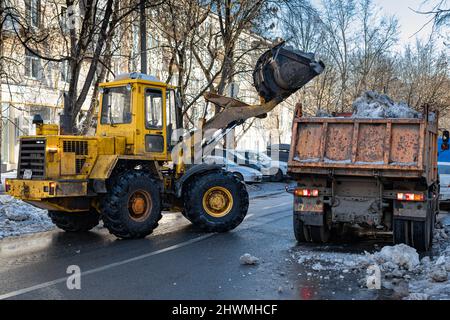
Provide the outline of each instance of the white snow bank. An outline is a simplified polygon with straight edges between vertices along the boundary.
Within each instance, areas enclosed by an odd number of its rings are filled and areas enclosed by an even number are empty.
[[[0,195],[0,239],[11,236],[18,236],[23,234],[39,232],[51,230],[54,226],[47,214],[47,211],[39,209],[7,195]]]
[[[388,266],[398,267],[410,271],[414,270],[420,263],[419,258],[417,251],[413,248],[405,244],[400,244],[393,246],[384,246],[381,251],[377,252],[368,258],[380,264],[384,264],[388,263]]]
[[[414,110],[404,102],[395,103],[391,98],[384,94],[380,94],[374,91],[366,91],[352,103],[353,111],[353,117],[358,118],[420,118],[420,113]]]

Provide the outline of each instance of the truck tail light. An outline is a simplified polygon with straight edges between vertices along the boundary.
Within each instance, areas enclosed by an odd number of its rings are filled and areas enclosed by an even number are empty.
[[[5,180],[5,192],[9,192],[11,187],[11,185],[9,181],[7,180]]]
[[[49,195],[55,195],[56,183],[54,182],[50,182],[49,185]]]
[[[425,201],[425,198],[423,193],[418,194],[414,193],[397,193],[397,200],[406,201]]]
[[[316,189],[295,189],[294,193],[296,196],[303,197],[318,197],[319,195],[319,191]]]

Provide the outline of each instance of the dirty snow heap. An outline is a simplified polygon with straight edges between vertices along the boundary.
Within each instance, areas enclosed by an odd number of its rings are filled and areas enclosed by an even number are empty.
[[[356,118],[418,118],[422,115],[404,102],[395,103],[391,98],[386,95],[378,93],[374,91],[366,91],[352,103],[353,111],[353,117]]]
[[[34,207],[26,203],[6,195],[0,195],[0,239],[11,236],[18,236],[23,234],[32,233],[50,230],[55,228],[47,214],[46,210],[42,210]]]

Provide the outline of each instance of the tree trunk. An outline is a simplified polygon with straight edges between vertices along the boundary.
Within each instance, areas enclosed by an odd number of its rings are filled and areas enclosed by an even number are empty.
[[[2,108],[3,110],[2,103],[2,87],[3,67],[3,31],[2,29],[3,25],[1,20],[0,23],[0,185],[1,183],[1,167],[3,163],[2,142],[3,122],[3,115]],[[3,19],[2,15],[1,17],[0,15],[0,19]],[[0,6],[0,10],[2,9]]]

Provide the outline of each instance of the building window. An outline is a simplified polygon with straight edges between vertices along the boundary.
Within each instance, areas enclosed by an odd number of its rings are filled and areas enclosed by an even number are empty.
[[[41,2],[40,0],[39,0],[25,0],[26,14],[27,20],[28,22],[31,27],[39,27],[40,25]]]
[[[61,81],[66,82],[70,82],[71,75],[70,74],[70,65],[68,60],[63,60],[65,61],[61,62],[61,67],[60,71],[61,75]]]
[[[40,66],[39,68],[40,63],[39,58],[26,48],[25,57],[25,76],[37,79],[39,76]]]

